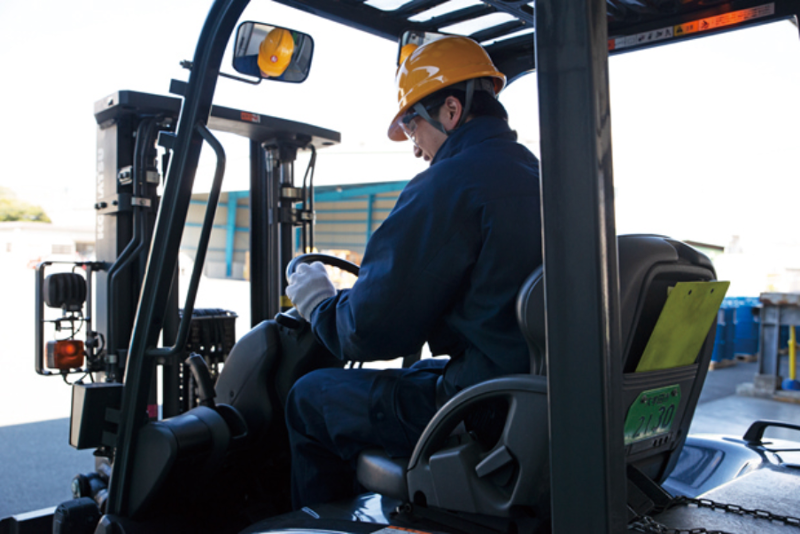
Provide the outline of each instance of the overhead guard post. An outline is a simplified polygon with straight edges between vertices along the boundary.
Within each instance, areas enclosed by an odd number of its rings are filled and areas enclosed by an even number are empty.
[[[538,0],[535,6],[535,35],[541,140],[542,200],[547,341],[547,353],[553,529],[557,533],[587,532],[611,534],[624,531],[627,522],[623,446],[622,382],[617,248],[614,215],[608,78],[606,0]]]
[[[206,125],[225,48],[239,18],[250,0],[216,0],[211,8],[198,41],[184,101],[181,109],[172,156],[154,234],[126,364],[125,380],[113,470],[106,513],[125,516],[130,513],[128,499],[138,431],[143,424],[149,389],[152,359],[146,357],[149,349],[156,346],[164,321],[164,316],[177,261],[180,243],[192,192],[192,188],[203,141],[198,125]]]

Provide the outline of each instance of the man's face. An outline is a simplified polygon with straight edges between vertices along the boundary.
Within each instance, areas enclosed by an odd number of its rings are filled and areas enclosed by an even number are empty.
[[[431,162],[442,145],[447,138],[447,136],[420,117],[415,117],[416,127],[414,134],[411,138],[414,146],[413,149],[415,157],[421,157],[427,162]]]
[[[448,137],[441,131],[419,116],[415,116],[409,120],[404,122],[404,131],[413,144],[413,150],[415,157],[421,157],[428,162],[432,161],[439,149]],[[448,131],[455,127],[461,112],[460,102],[453,97],[448,97],[444,104],[439,107],[433,118],[439,121]]]

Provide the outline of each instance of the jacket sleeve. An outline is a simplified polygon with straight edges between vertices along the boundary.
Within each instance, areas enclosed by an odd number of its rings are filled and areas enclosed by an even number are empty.
[[[311,315],[312,328],[318,339],[335,355],[344,360],[366,361],[391,359],[409,354],[419,349],[437,326],[441,326],[441,318],[454,304],[468,277],[480,247],[480,226],[475,217],[459,203],[452,191],[437,191],[435,173],[430,169],[407,184],[391,214],[372,236],[366,250],[359,277],[352,289],[342,291],[319,305]]]

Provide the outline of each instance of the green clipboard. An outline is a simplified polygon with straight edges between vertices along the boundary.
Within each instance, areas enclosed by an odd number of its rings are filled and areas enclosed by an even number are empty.
[[[635,372],[643,372],[674,368],[689,365],[694,362],[721,305],[730,283],[726,281],[716,282],[678,282],[671,290]]]

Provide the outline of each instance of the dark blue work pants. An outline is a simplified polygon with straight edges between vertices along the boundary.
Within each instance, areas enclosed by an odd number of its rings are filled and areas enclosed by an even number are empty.
[[[354,475],[358,454],[365,449],[381,447],[394,457],[410,456],[419,437],[436,410],[436,382],[446,361],[428,359],[409,369],[372,370],[368,369],[320,369],[307,374],[294,385],[287,399],[286,418],[291,448],[292,501],[295,508],[347,498],[357,494],[359,489]]]

